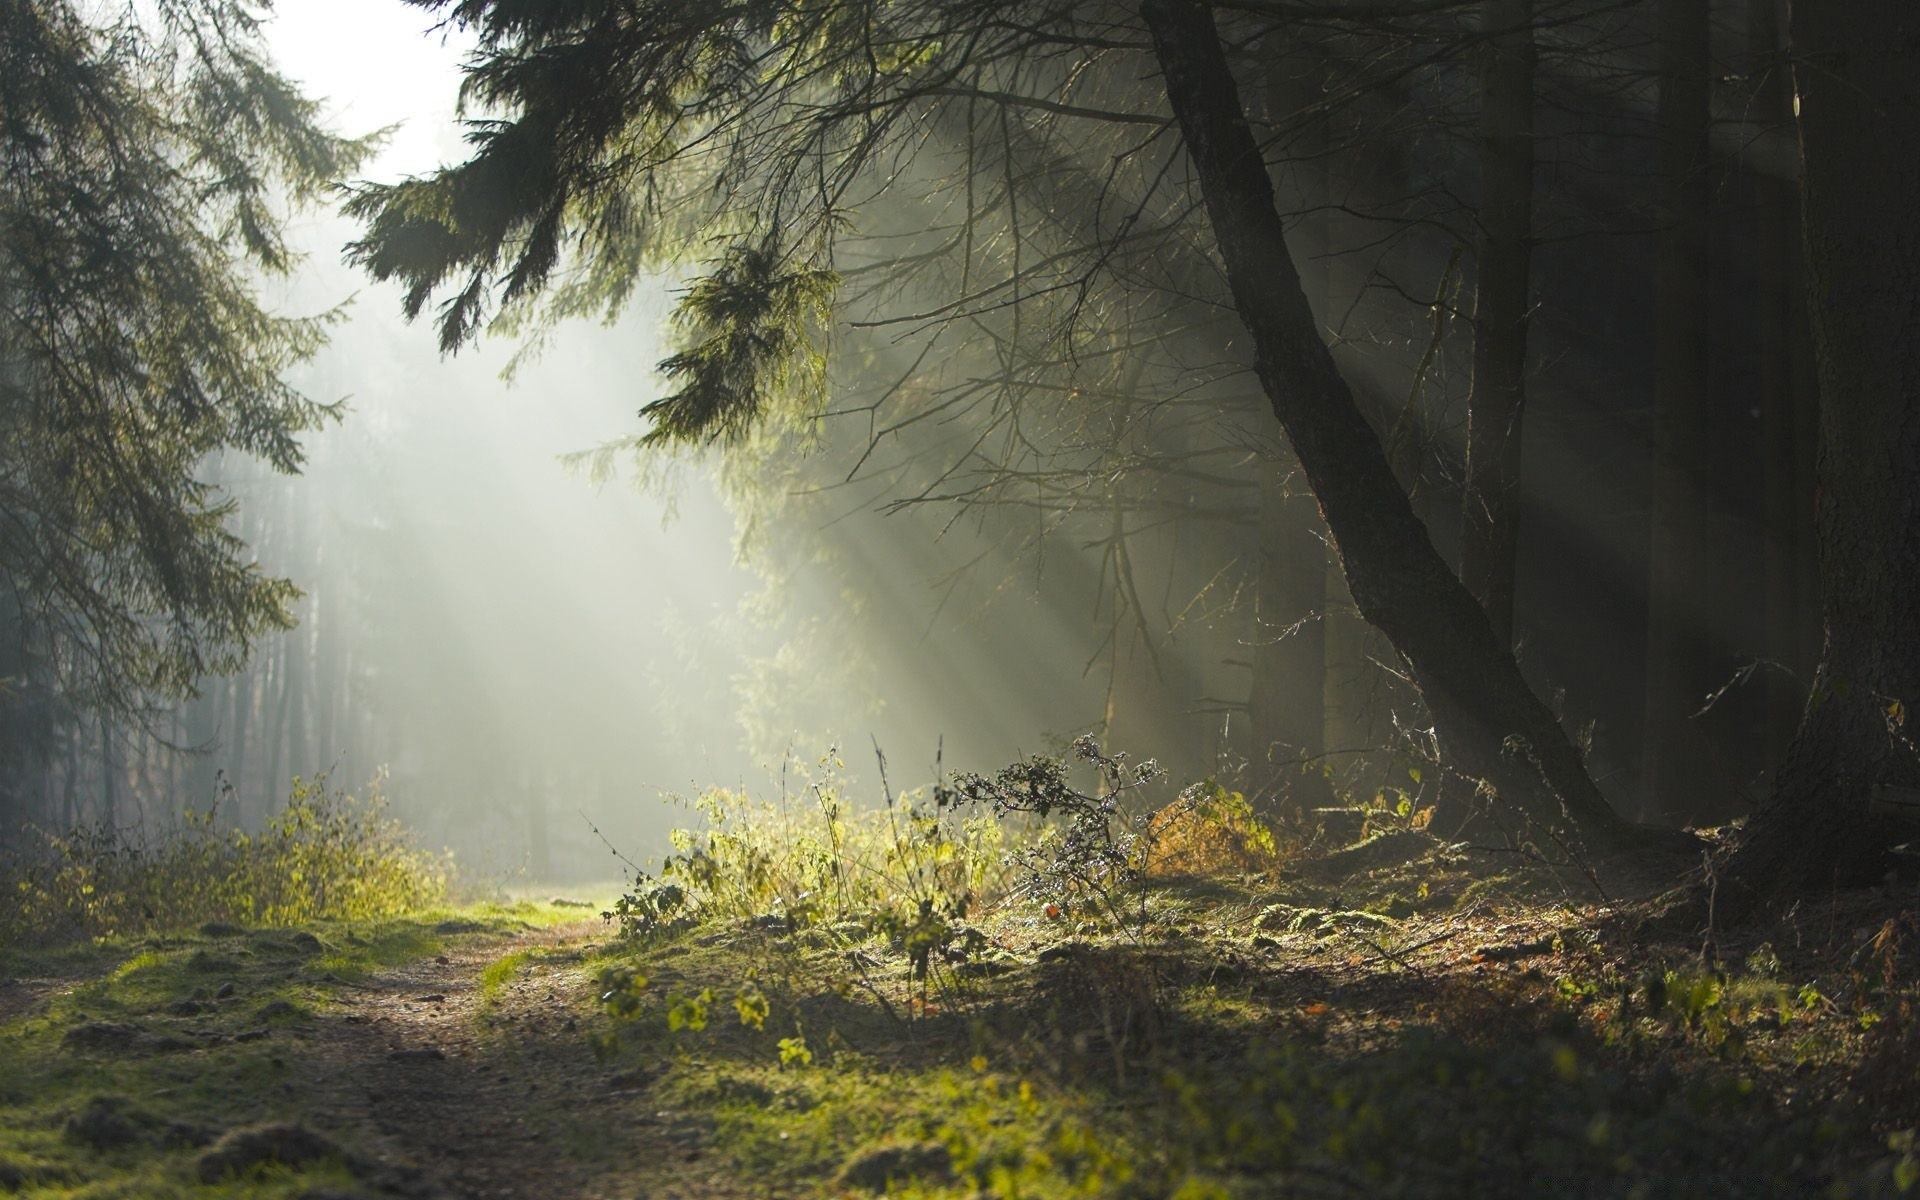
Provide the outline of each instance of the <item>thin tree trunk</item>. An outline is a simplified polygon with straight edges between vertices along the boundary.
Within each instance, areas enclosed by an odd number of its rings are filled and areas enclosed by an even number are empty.
[[[247,792],[244,770],[249,747],[248,738],[253,710],[256,678],[254,672],[246,671],[231,677],[233,704],[232,720],[229,725],[230,735],[225,744],[228,751],[228,783],[234,798],[234,819],[236,826],[246,826]]]
[[[80,776],[79,747],[81,726],[76,722],[68,732],[65,761],[65,777],[63,781],[61,832],[75,829],[79,820],[79,809],[77,798]]]
[[[1327,552],[1318,513],[1291,457],[1263,457],[1259,462],[1255,596],[1251,640],[1251,679],[1248,696],[1248,743],[1256,801],[1264,806],[1283,800],[1294,808],[1306,809],[1330,804],[1333,793],[1324,770],[1327,675]],[[1300,260],[1311,264],[1301,272],[1303,287],[1324,304],[1326,293],[1326,257],[1325,182],[1326,121],[1319,116],[1297,140],[1295,171],[1304,215],[1295,225]],[[1316,58],[1280,53],[1268,65],[1267,107],[1270,124],[1286,122],[1321,99]],[[1282,39],[1274,39],[1274,46],[1287,49]]]
[[[118,819],[118,783],[112,737],[112,730],[108,720],[103,714],[96,722],[100,741],[99,752],[99,765],[101,774],[100,807],[100,822],[109,827],[116,826]]]
[[[1258,376],[1320,502],[1356,602],[1367,620],[1386,634],[1406,660],[1432,715],[1443,755],[1465,775],[1490,781],[1507,811],[1519,810],[1558,837],[1580,833],[1595,843],[1624,845],[1631,828],[1608,807],[1562,727],[1524,681],[1508,648],[1497,639],[1477,601],[1440,558],[1320,336],[1288,250],[1263,159],[1253,138],[1209,8],[1197,0],[1145,0],[1142,6],[1171,103],[1192,160],[1239,315],[1253,336]]]
[[[278,693],[268,735],[268,773],[261,799],[263,818],[279,810],[281,796],[287,792],[284,757],[290,711],[296,687],[292,669],[293,659],[299,652],[296,642],[301,629],[297,627],[281,634],[277,668],[272,673],[272,688],[265,694],[271,696],[276,689]]]
[[[1534,159],[1533,138],[1534,45],[1533,0],[1485,0],[1482,27],[1490,36],[1483,79],[1480,147],[1481,187],[1476,255],[1473,369],[1468,405],[1461,562],[1463,581],[1480,600],[1497,638],[1512,643],[1518,536],[1522,508],[1521,469],[1530,290]]]
[[[1248,712],[1255,794],[1263,807],[1278,801],[1302,810],[1329,804],[1333,795],[1323,768],[1326,662],[1325,590],[1327,556],[1308,497],[1295,494],[1289,462],[1262,459],[1258,527],[1258,567],[1252,639],[1252,675]]]
[[[1722,874],[1723,913],[1773,892],[1873,878],[1887,841],[1868,814],[1876,791],[1910,798],[1920,786],[1913,705],[1920,704],[1920,285],[1920,235],[1912,219],[1914,197],[1920,196],[1920,73],[1913,69],[1914,46],[1920,45],[1920,14],[1905,0],[1850,0],[1845,4],[1796,4],[1792,18],[1798,124],[1804,163],[1803,221],[1819,382],[1818,546],[1825,636],[1823,659],[1775,790]]]
[[[1707,452],[1706,407],[1709,340],[1709,5],[1702,0],[1662,0],[1658,9],[1659,71],[1660,185],[1664,194],[1657,243],[1652,491],[1650,496],[1646,665],[1643,722],[1642,801],[1650,811],[1672,817],[1697,808],[1712,784],[1701,725],[1693,717],[1715,685],[1704,632],[1713,607],[1711,540],[1703,527],[1708,511],[1701,471]]]
[[[1766,678],[1766,732],[1768,749],[1777,765],[1791,739],[1804,704],[1808,672],[1806,624],[1814,606],[1806,586],[1811,489],[1803,449],[1816,438],[1813,417],[1797,378],[1794,350],[1803,342],[1802,309],[1793,299],[1798,268],[1795,181],[1764,151],[1792,122],[1787,67],[1775,61],[1782,49],[1778,0],[1748,0],[1748,56],[1758,77],[1752,100],[1755,112],[1754,157],[1749,174],[1755,212],[1754,287],[1759,311],[1754,336],[1757,405],[1761,413],[1766,538],[1764,588],[1767,655],[1775,665]]]

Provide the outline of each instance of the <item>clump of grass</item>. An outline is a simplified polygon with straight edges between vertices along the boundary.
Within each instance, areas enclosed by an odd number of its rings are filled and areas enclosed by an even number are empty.
[[[929,908],[950,919],[1005,891],[1011,871],[1003,856],[1007,833],[991,815],[964,817],[929,804],[917,793],[896,795],[886,788],[884,806],[858,807],[849,797],[839,775],[844,765],[831,750],[816,763],[819,775],[800,790],[769,801],[732,789],[710,788],[691,803],[702,819],[700,827],[673,831],[673,848],[658,878],[640,877],[610,913],[627,937],[643,937],[702,921],[773,919],[793,930],[846,919],[867,921],[892,912],[911,924],[926,901]]]
[[[365,798],[335,790],[325,775],[295,781],[286,807],[258,834],[218,828],[217,806],[186,812],[175,827],[154,836],[102,824],[59,833],[33,829],[0,852],[0,946],[46,945],[64,941],[187,929],[210,921],[285,928],[318,920],[376,920],[422,909],[445,901],[451,873],[447,858],[418,849],[403,825],[387,816],[376,780]]]
[[[507,987],[516,980],[533,955],[532,951],[522,950],[507,954],[491,962],[482,972],[479,978],[479,1000],[484,1007],[496,1004]]]

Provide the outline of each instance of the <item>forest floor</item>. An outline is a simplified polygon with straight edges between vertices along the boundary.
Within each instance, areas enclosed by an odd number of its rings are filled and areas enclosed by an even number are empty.
[[[467,1197],[1032,1196],[1896,1195],[1920,1180],[1913,1130],[1920,1118],[1920,898],[1909,883],[1812,900],[1763,928],[1718,931],[1712,945],[1644,941],[1579,880],[1435,847],[1411,859],[1358,870],[1160,881],[1133,928],[1100,927],[1050,909],[1005,909],[977,922],[978,943],[917,966],[899,931],[797,925],[774,915],[679,927],[638,943],[614,938],[593,904],[490,905],[378,923],[273,930],[229,929],[11,954],[0,963],[0,1192],[29,1197]]]

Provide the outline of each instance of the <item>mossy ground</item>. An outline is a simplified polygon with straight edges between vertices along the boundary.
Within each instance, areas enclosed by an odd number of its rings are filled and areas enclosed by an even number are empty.
[[[523,903],[421,913],[404,919],[311,925],[300,929],[251,930],[214,925],[192,934],[97,942],[7,954],[0,967],[9,984],[0,994],[0,1189],[28,1197],[290,1196],[324,1191],[402,1187],[407,1179],[370,1161],[356,1162],[356,1132],[314,1114],[314,1058],[325,1053],[324,1025],[336,1019],[342,1003],[386,971],[441,954],[450,944],[497,942],[580,916],[575,910]],[[342,1155],[294,1170],[274,1169],[210,1183],[199,1178],[206,1147],[224,1132],[276,1121],[307,1123],[341,1147]]]
[[[773,1195],[1074,1196],[1880,1195],[1911,1188],[1920,1042],[1911,1014],[1916,972],[1912,888],[1834,897],[1818,919],[1730,934],[1703,960],[1698,947],[1637,942],[1574,882],[1443,853],[1410,865],[1318,884],[1296,877],[1163,881],[1146,934],[1137,938],[1010,909],[984,922],[992,949],[913,981],[900,950],[851,926],[790,931],[769,920],[695,929],[631,952],[651,1001],[630,1019],[603,1018],[602,1035],[620,1042],[611,1071],[641,1067],[646,1089],[604,1102],[609,1124],[661,1111],[698,1124],[697,1158],[653,1179],[753,1180]],[[735,1012],[742,994],[766,1000],[762,1029]],[[782,1052],[804,1037],[805,1062]]]
[[[1577,880],[1454,852],[1331,879],[1303,870],[1155,881],[1143,931],[1009,902],[975,918],[987,944],[916,977],[898,936],[849,919],[796,928],[781,916],[715,920],[624,943],[573,907],[469,909],[390,922],[160,938],[12,957],[7,975],[47,981],[0,1029],[0,1187],[31,1197],[302,1195],[1122,1197],[1896,1195],[1915,1181],[1911,1129],[1920,1122],[1920,895],[1907,885],[1827,898],[1763,929],[1719,931],[1712,947],[1641,940]],[[340,1158],[208,1184],[198,1174],[206,1135],[269,1121],[292,1122],[332,1139]],[[129,1116],[133,1138],[101,1148],[68,1130],[103,1101]]]

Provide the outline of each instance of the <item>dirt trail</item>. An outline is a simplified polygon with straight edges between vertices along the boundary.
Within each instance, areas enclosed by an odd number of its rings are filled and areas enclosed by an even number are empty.
[[[0,977],[0,1024],[4,1024],[37,1008],[50,997],[96,977],[97,972],[89,966],[75,965],[65,971],[48,969],[31,976]]]
[[[602,930],[597,920],[501,937],[458,939],[443,954],[383,972],[365,984],[348,988],[320,1017],[295,1069],[305,1086],[315,1121],[352,1135],[362,1152],[416,1176],[420,1193],[433,1196],[561,1200],[633,1196],[636,1168],[672,1150],[604,1109],[610,1083],[578,1027],[579,999],[587,984],[578,949]],[[491,998],[482,997],[481,973],[503,955],[532,951],[517,975]]]

